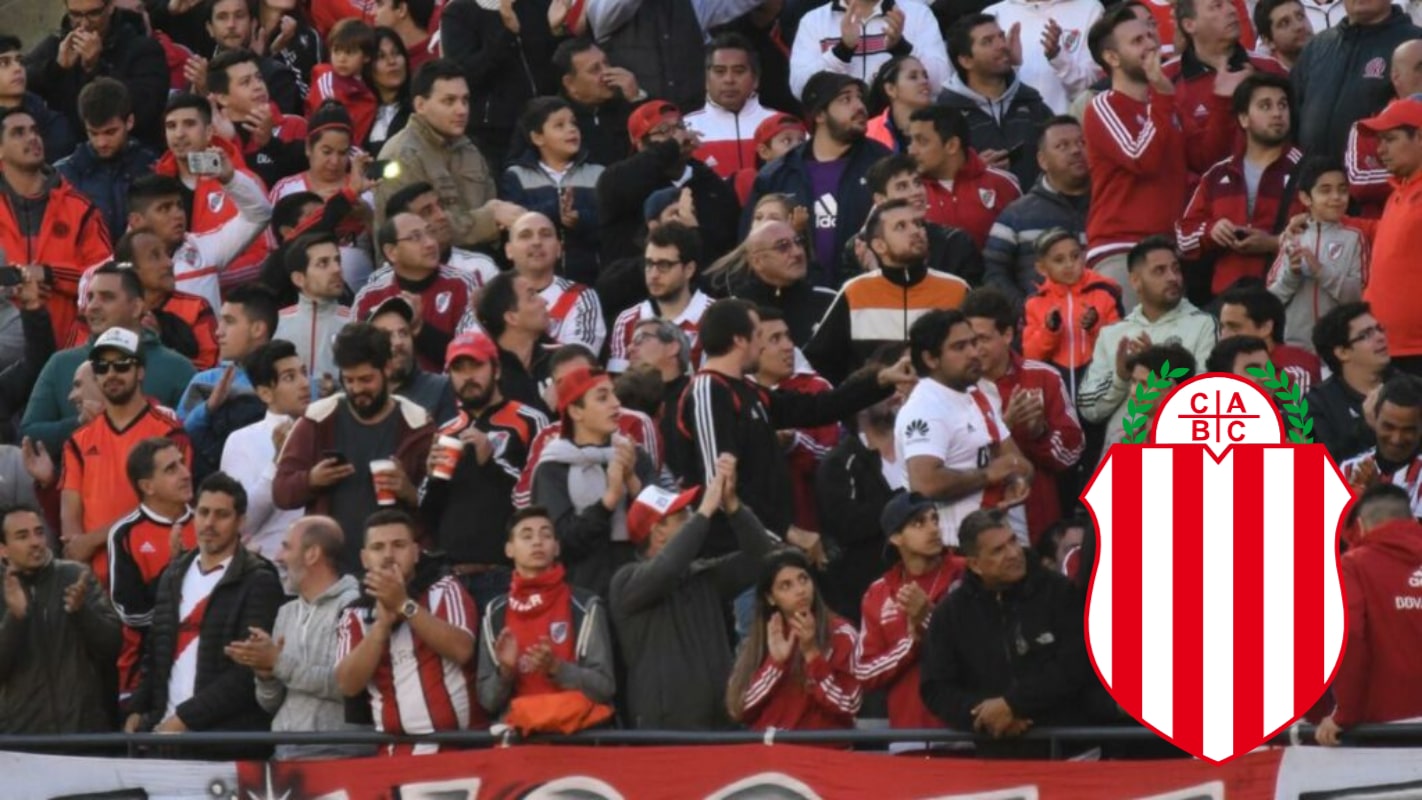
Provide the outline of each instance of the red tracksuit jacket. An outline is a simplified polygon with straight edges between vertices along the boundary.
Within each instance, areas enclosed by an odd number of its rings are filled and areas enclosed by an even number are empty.
[[[1046,529],[1062,517],[1056,482],[1057,474],[1074,466],[1080,458],[1085,446],[1084,433],[1060,372],[1050,365],[1010,353],[1011,363],[1007,372],[995,382],[1000,398],[1000,408],[1006,409],[1013,393],[1019,389],[1042,390],[1046,430],[1040,438],[1033,438],[1025,428],[1011,430],[1011,438],[1033,465],[1035,472],[1025,508],[1031,542],[1035,543]]]
[[[1422,650],[1422,525],[1411,519],[1391,522],[1369,532],[1362,542],[1341,557],[1341,570],[1347,609],[1347,649],[1332,686],[1336,702],[1334,720],[1344,729],[1363,723],[1377,723],[1422,716],[1422,664],[1415,655]]]
[[[1186,139],[1187,164],[1192,175],[1201,175],[1215,163],[1229,156],[1237,141],[1242,141],[1242,135],[1232,109],[1232,98],[1216,95],[1214,90],[1216,71],[1199,60],[1192,48],[1187,48],[1180,57],[1163,65],[1163,73],[1174,85],[1176,107]],[[1241,45],[1237,45],[1228,62],[1233,70],[1251,66],[1256,71],[1287,77],[1287,71],[1273,58],[1252,55]]]
[[[984,248],[991,228],[998,216],[1009,203],[1022,195],[1016,179],[1011,173],[986,165],[974,150],[969,149],[967,161],[954,176],[952,190],[927,175],[922,178],[927,195],[927,221],[941,225],[960,228],[969,233],[980,251]]]
[[[1172,233],[1187,197],[1186,140],[1177,117],[1174,95],[1151,94],[1146,104],[1120,92],[1109,90],[1096,95],[1088,105],[1083,120],[1093,195],[1086,225],[1089,263],[1094,266],[1104,257],[1124,253],[1147,236]]]
[[[796,682],[792,676],[795,666],[802,658],[797,645],[785,664],[777,664],[767,656],[751,680],[745,694],[742,721],[753,730],[764,730],[772,727],[783,730],[815,730],[852,728],[862,699],[860,684],[853,671],[853,657],[858,635],[847,621],[836,616],[831,619],[831,640],[821,657],[803,666],[802,679]]]
[[[958,579],[964,568],[963,559],[948,555],[937,570],[915,578],[907,577],[902,564],[896,565],[868,587],[862,602],[862,619],[858,645],[854,655],[854,672],[866,691],[888,687],[888,710],[890,727],[902,729],[943,728],[945,724],[925,707],[919,693],[921,644],[934,608]],[[907,617],[896,601],[897,593],[910,580],[916,581],[929,597],[930,611],[916,637],[909,631]]]
[[[1295,192],[1288,187],[1290,175],[1304,155],[1298,148],[1290,148],[1264,170],[1259,182],[1252,216],[1249,212],[1247,189],[1244,173],[1243,147],[1229,158],[1219,161],[1205,171],[1188,204],[1184,215],[1176,224],[1176,236],[1182,259],[1193,261],[1207,255],[1217,255],[1211,285],[1211,292],[1219,294],[1241,277],[1265,278],[1274,257],[1270,255],[1249,255],[1220,247],[1209,234],[1215,225],[1221,219],[1272,233],[1279,219],[1280,205],[1287,204],[1290,208],[1284,220],[1303,210]],[[1286,192],[1293,196],[1284,198]]]

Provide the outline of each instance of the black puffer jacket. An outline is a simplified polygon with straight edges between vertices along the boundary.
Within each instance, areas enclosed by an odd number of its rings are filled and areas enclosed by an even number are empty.
[[[112,731],[116,682],[115,666],[121,642],[121,625],[107,595],[83,565],[70,561],[54,560],[34,574],[19,577],[28,598],[28,611],[23,621],[14,619],[0,600],[0,734],[64,734]],[[65,591],[83,574],[88,585],[84,608],[71,615],[64,610]],[[0,568],[0,585],[7,570]]]
[[[471,92],[469,119],[465,132],[478,143],[497,174],[507,162],[504,155],[510,144],[518,117],[525,104],[534,97],[556,94],[559,85],[551,60],[557,42],[549,29],[547,18],[547,2],[526,2],[512,4],[519,21],[520,34],[514,35],[505,27],[497,10],[486,10],[473,0],[454,0],[445,6],[440,18],[440,47],[443,54],[460,65],[465,72]]]
[[[1003,696],[1015,715],[1033,720],[1035,727],[1088,724],[1111,705],[1099,700],[1103,691],[1088,660],[1084,637],[1082,596],[1066,577],[1036,565],[1029,557],[1026,578],[1004,591],[990,591],[976,574],[968,571],[934,610],[924,645],[920,689],[925,706],[952,728],[972,730],[972,709],[983,700]]]
[[[1004,95],[999,101],[987,98],[970,89],[954,76],[938,97],[938,103],[963,113],[970,126],[970,146],[980,153],[987,150],[1004,150],[1012,152],[1008,169],[1016,176],[1020,187],[1030,187],[1036,180],[1040,171],[1037,162],[1037,147],[1045,122],[1054,115],[1035,88],[1022,83],[1014,74]]]
[[[1340,158],[1353,123],[1379,112],[1393,96],[1389,66],[1393,50],[1404,41],[1422,38],[1422,32],[1401,8],[1393,6],[1389,17],[1378,25],[1358,26],[1346,20],[1314,37],[1304,49],[1291,72],[1298,111],[1294,115],[1298,144],[1307,154]]]
[[[865,445],[858,435],[851,434],[843,439],[819,465],[815,486],[822,534],[839,547],[841,554],[830,563],[828,570],[827,600],[835,612],[859,625],[862,599],[868,587],[893,564],[879,523],[883,509],[895,493],[883,476],[881,454]]]
[[[224,648],[233,641],[247,639],[251,627],[271,631],[278,609],[285,599],[277,571],[268,560],[240,546],[210,596],[199,633],[195,695],[175,709],[178,717],[192,731],[268,731],[272,719],[256,701],[254,674],[250,668],[238,665],[224,654]],[[169,565],[160,578],[152,625],[147,639],[142,679],[130,702],[130,712],[143,714],[142,730],[150,730],[162,721],[169,699],[169,681],[173,667],[180,624],[181,592],[184,577],[200,551],[190,551]],[[234,757],[266,757],[271,748],[248,749],[228,754]]]

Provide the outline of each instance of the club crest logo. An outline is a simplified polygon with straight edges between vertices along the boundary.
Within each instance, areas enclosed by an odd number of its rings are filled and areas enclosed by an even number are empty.
[[[991,189],[979,188],[978,194],[982,203],[985,207],[990,209],[995,207],[996,196],[996,191]]]
[[[1334,241],[1328,244],[1326,250],[1327,255],[1330,260],[1337,260],[1341,258],[1344,250],[1344,246],[1342,242]]]
[[[1364,69],[1363,77],[1367,79],[1379,79],[1383,77],[1386,71],[1386,60],[1381,57],[1375,57],[1367,62]]]
[[[223,208],[225,201],[225,193],[218,191],[207,194],[207,204],[210,212],[215,213],[219,212]]]
[[[553,643],[561,645],[567,641],[569,630],[569,626],[567,622],[561,621],[550,623],[549,634]]]
[[[448,290],[437,294],[435,301],[436,311],[442,314],[447,312],[451,303],[452,295]]]
[[[1081,42],[1081,30],[1070,30],[1063,34],[1061,48],[1068,52],[1076,52]]]

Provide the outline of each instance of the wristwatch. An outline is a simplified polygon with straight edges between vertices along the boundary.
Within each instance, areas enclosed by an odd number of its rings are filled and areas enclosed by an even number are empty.
[[[414,599],[407,599],[402,605],[400,609],[400,615],[403,619],[408,620],[412,619],[421,610],[419,605]]]

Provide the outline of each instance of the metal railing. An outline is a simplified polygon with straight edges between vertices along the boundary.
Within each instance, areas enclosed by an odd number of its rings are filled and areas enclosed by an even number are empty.
[[[195,751],[215,747],[259,747],[279,745],[378,745],[432,743],[462,747],[515,746],[519,744],[540,744],[597,746],[693,746],[749,744],[843,745],[880,749],[894,743],[963,744],[984,741],[973,733],[940,729],[868,729],[800,731],[735,731],[711,732],[602,729],[567,735],[523,735],[496,729],[446,732],[414,736],[362,731],[324,732],[190,732],[179,734],[144,734],[106,733],[46,735],[0,735],[0,750],[68,752],[83,751],[137,752],[178,748]],[[1028,730],[1020,739],[1048,743],[1051,758],[1061,758],[1067,746],[1160,741],[1155,733],[1138,725],[1107,727],[1060,727]],[[1400,745],[1422,745],[1422,723],[1361,725],[1347,731],[1342,738],[1343,746]],[[1313,744],[1315,726],[1304,724],[1289,729],[1270,740],[1273,745]]]

